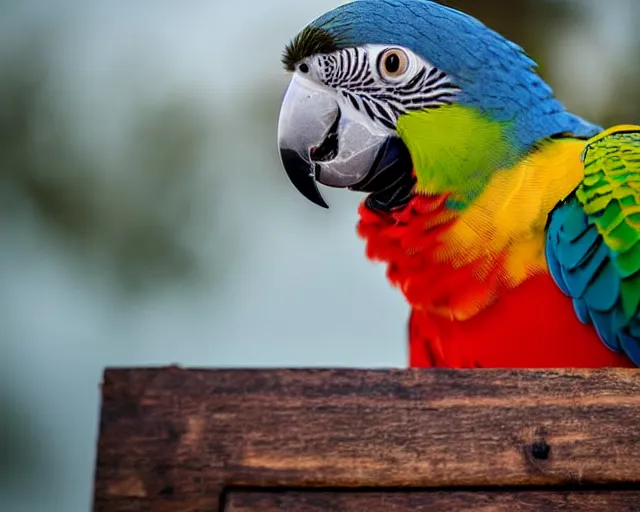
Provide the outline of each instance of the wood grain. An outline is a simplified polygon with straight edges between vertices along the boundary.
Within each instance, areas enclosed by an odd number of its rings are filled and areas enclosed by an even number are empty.
[[[238,492],[230,493],[226,502],[225,512],[374,512],[562,512],[603,512],[607,511],[622,512],[640,512],[640,491],[598,492],[589,491],[573,492],[538,492],[524,491],[519,493],[511,492],[372,492],[365,493],[349,492]]]
[[[96,474],[94,510],[116,512],[138,510],[220,511],[222,490],[229,486],[340,488],[524,486],[585,486],[640,483],[640,376],[639,370],[551,371],[547,370],[185,370],[174,368],[111,370],[105,371]]]

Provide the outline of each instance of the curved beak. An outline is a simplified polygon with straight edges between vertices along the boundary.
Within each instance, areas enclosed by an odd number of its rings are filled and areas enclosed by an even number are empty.
[[[350,111],[342,110],[332,93],[299,75],[294,75],[285,94],[280,113],[278,127],[278,140],[282,164],[291,182],[301,194],[317,205],[329,208],[317,187],[317,182],[333,187],[344,188],[356,188],[376,168],[380,150],[389,136],[372,123],[367,123],[364,115],[358,120]]]

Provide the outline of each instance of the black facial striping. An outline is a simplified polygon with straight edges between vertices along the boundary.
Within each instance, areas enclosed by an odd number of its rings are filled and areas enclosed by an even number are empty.
[[[460,89],[452,82],[447,74],[423,61],[415,69],[406,79],[391,83],[382,80],[376,73],[371,63],[370,49],[363,47],[340,49],[329,54],[322,54],[317,56],[314,63],[317,68],[319,80],[326,85],[336,90],[356,110],[364,113],[376,123],[392,131],[399,116],[411,111],[435,108],[452,103]],[[390,74],[398,71],[401,65],[401,57],[395,52],[380,52],[374,57],[376,70],[382,63]]]

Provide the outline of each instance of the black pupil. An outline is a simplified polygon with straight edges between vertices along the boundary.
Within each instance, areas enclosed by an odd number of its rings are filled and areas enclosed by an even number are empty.
[[[306,63],[302,63],[301,65],[300,63],[299,70],[303,73],[307,73],[309,70],[309,68],[307,64]]]
[[[395,73],[399,70],[400,66],[400,59],[398,55],[393,53],[386,57],[385,62],[385,67],[388,73]]]

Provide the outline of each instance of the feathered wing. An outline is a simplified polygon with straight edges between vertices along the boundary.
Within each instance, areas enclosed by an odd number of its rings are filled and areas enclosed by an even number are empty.
[[[640,365],[640,126],[625,125],[609,129],[588,141],[582,155],[584,166],[584,178],[577,188],[561,203],[556,207],[550,216],[547,233],[546,254],[549,270],[558,286],[572,299],[576,314],[584,324],[593,324],[603,342],[614,351],[625,353],[636,365]]]

